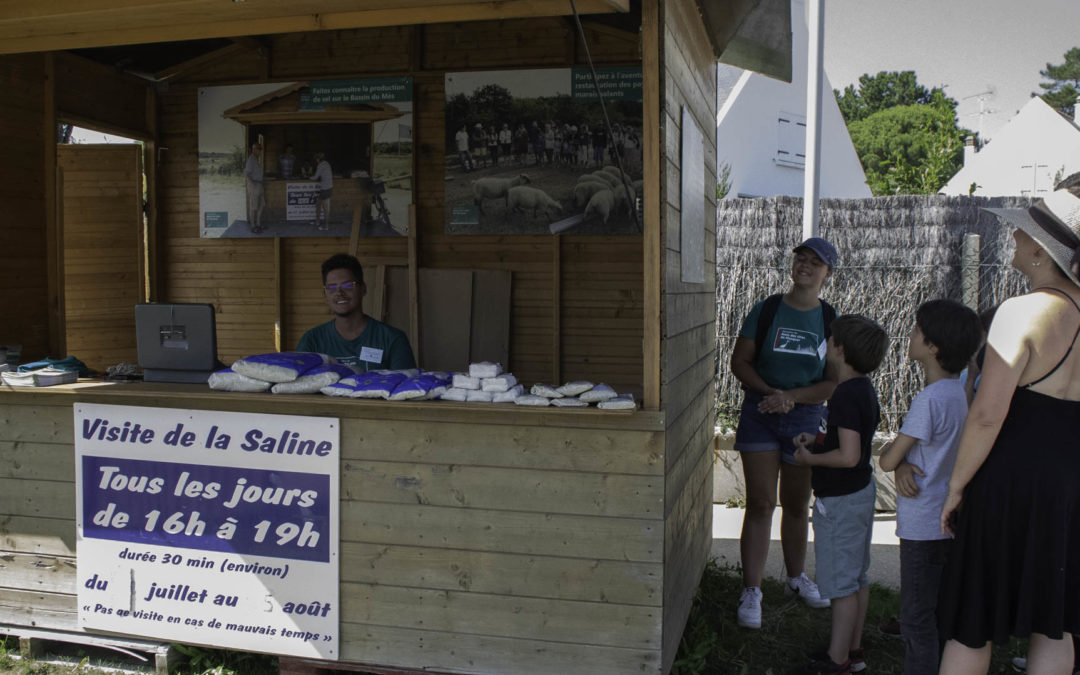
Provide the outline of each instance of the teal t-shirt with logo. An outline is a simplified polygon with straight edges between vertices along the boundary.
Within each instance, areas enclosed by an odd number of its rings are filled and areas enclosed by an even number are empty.
[[[338,362],[352,367],[361,372],[390,369],[396,370],[416,368],[416,363],[408,339],[403,331],[368,317],[366,326],[362,334],[353,340],[345,340],[335,328],[333,320],[310,329],[301,337],[296,351],[324,353],[335,357]]]
[[[758,374],[772,387],[784,390],[810,385],[823,379],[825,364],[824,320],[821,306],[805,311],[796,310],[781,300],[774,319],[768,330],[756,367]],[[754,341],[758,320],[764,301],[755,304],[743,322],[739,335]]]

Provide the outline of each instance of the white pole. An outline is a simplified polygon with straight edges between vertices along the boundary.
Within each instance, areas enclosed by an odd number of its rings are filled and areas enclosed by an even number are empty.
[[[803,220],[803,239],[818,235],[818,202],[820,187],[819,159],[821,147],[821,128],[823,61],[824,0],[808,0],[808,31],[809,35],[808,48],[807,71],[806,155],[804,177]]]

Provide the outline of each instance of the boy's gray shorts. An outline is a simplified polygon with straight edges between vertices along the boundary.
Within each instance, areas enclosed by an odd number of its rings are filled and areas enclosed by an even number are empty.
[[[831,599],[848,596],[867,586],[876,491],[875,481],[872,477],[868,485],[857,492],[840,496],[816,498],[812,518],[815,539],[816,579],[822,597]]]

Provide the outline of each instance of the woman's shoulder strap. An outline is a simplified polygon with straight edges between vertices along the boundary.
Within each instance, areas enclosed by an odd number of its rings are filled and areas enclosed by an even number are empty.
[[[1080,325],[1077,330],[1065,353],[1056,365],[1048,372],[1041,377],[1033,381],[1022,386],[1022,388],[1029,388],[1045,380],[1056,372],[1065,362],[1071,353],[1072,349],[1080,335]],[[1080,312],[1080,305],[1068,293],[1052,287],[1041,287],[1032,292],[1041,290],[1050,291],[1060,294],[1071,302],[1078,312]]]

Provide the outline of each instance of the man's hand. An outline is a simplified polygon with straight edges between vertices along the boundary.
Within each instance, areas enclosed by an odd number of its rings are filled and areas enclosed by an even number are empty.
[[[904,461],[895,468],[894,473],[894,480],[898,494],[907,498],[914,498],[918,496],[920,490],[915,480],[914,476],[925,477],[925,473],[916,465]]]

